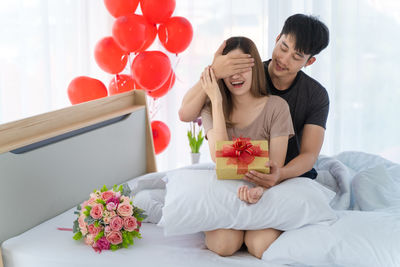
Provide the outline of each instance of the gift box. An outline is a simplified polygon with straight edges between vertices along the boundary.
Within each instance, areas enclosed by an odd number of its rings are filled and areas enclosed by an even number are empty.
[[[250,138],[237,138],[232,141],[216,141],[216,171],[218,179],[242,179],[248,171],[253,170],[264,173],[269,173],[269,167],[264,166],[269,160],[268,145],[268,141],[264,140],[250,140]]]

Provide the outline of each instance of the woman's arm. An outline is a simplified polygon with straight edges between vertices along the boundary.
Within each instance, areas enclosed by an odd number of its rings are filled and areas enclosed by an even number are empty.
[[[212,113],[213,127],[206,133],[209,145],[210,152],[212,160],[215,162],[215,147],[216,141],[228,140],[228,138],[223,110],[222,98],[218,84],[212,68],[209,65],[202,74],[200,82],[203,90],[207,94],[211,101],[212,109]]]
[[[270,139],[269,150],[269,160],[277,164],[277,166],[282,167],[284,166],[286,155],[288,144],[288,142],[289,136],[279,136]]]

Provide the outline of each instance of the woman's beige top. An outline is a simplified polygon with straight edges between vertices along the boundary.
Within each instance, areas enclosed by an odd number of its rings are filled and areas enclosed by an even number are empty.
[[[288,104],[285,100],[278,96],[270,95],[267,100],[265,106],[261,112],[250,124],[243,128],[227,128],[228,137],[230,141],[235,137],[246,137],[255,140],[269,140],[272,138],[280,136],[287,136],[291,137],[294,136],[294,131],[291,117]],[[206,135],[208,131],[213,128],[213,124],[211,110],[209,106],[204,106],[201,112],[201,115],[205,132]]]

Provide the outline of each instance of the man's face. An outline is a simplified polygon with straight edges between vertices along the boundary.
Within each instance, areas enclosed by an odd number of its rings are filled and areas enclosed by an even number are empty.
[[[313,63],[313,58],[310,58],[310,55],[302,53],[296,50],[295,49],[295,38],[291,35],[280,35],[277,39],[272,55],[272,60],[270,64],[272,64],[271,69],[270,67],[271,75],[281,78],[296,76],[298,71],[305,66],[309,65]]]

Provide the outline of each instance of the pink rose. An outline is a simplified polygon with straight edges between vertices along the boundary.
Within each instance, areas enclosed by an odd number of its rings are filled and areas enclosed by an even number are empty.
[[[106,226],[105,229],[105,234],[106,234],[112,231],[110,226]]]
[[[103,237],[99,239],[94,246],[97,250],[99,250],[100,253],[103,250],[109,250],[110,248],[110,244],[108,240],[104,237]]]
[[[94,224],[92,224],[88,226],[88,229],[89,233],[95,236],[97,236],[97,234],[103,229],[100,227],[95,227]]]
[[[102,218],[103,214],[103,211],[104,209],[102,204],[95,204],[92,208],[90,212],[91,217],[95,219],[99,219]]]
[[[109,224],[112,217],[116,216],[116,215],[115,211],[111,211],[105,210],[103,213],[103,220],[105,224]]]
[[[136,229],[138,225],[137,222],[136,218],[131,216],[127,217],[125,217],[124,220],[124,228],[125,230],[130,232]]]
[[[87,224],[84,220],[86,216],[82,214],[78,219],[79,227],[82,234],[85,235],[87,234]]]
[[[104,191],[106,192],[102,192],[101,196],[103,200],[107,201],[109,199],[113,197],[114,197],[114,192],[112,191]]]
[[[98,198],[90,198],[87,202],[87,206],[93,206],[97,204],[96,199]]]
[[[94,243],[94,239],[95,235],[90,234],[86,236],[85,239],[85,244],[88,245],[92,245]]]
[[[122,234],[118,231],[113,231],[109,233],[106,237],[108,241],[112,244],[116,245],[122,243]]]
[[[81,205],[81,210],[85,210],[85,207],[88,206],[88,201],[84,201]]]
[[[130,198],[126,196],[121,196],[121,198],[119,198],[123,201],[121,202],[124,203],[130,204]]]
[[[107,203],[106,207],[108,211],[111,211],[116,209],[117,208],[117,204],[113,202],[108,202],[110,203]]]
[[[120,203],[122,204],[118,205],[117,212],[120,216],[125,217],[131,216],[133,212],[133,210],[132,205],[131,205],[128,203]]]
[[[112,231],[120,231],[122,229],[123,225],[124,222],[122,218],[118,216],[116,216],[112,218],[110,222],[110,226]]]

